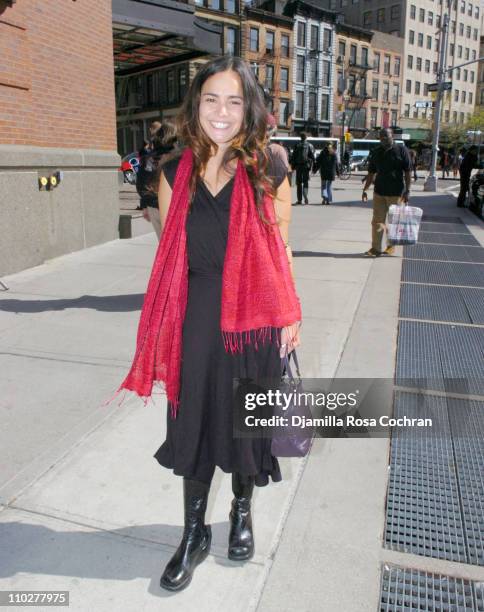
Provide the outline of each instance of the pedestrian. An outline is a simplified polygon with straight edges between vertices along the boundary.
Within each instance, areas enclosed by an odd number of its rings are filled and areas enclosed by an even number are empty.
[[[418,181],[417,173],[416,168],[417,170],[417,154],[415,150],[413,149],[409,149],[408,152],[410,157],[411,165],[411,170],[413,174],[414,181]]]
[[[154,134],[151,140],[148,152],[141,158],[137,176],[136,187],[137,191],[140,196],[140,208],[143,212],[143,216],[146,220],[151,222],[159,241],[161,232],[161,223],[158,202],[158,196],[157,189],[155,185],[157,172],[163,162],[175,148],[176,140],[176,129],[174,124],[168,121],[164,121],[160,124],[160,128]]]
[[[461,162],[462,162],[463,157],[460,152],[459,152],[455,149],[454,149],[452,165],[453,175],[453,179],[457,178]]]
[[[286,148],[279,144],[274,142],[270,142],[269,147],[274,157],[278,157],[280,161],[286,168],[287,173],[289,173],[290,166],[289,165],[288,156]],[[275,136],[277,132],[277,123],[273,114],[269,114],[267,118],[268,131],[268,135],[269,139]]]
[[[465,202],[469,188],[471,174],[473,169],[477,167],[478,155],[478,150],[476,145],[472,145],[464,156],[459,168],[460,180],[460,190],[457,202],[457,207],[465,207]]]
[[[308,192],[310,171],[315,159],[314,152],[312,146],[308,143],[306,134],[303,131],[300,135],[300,142],[296,144],[289,160],[292,169],[296,171],[297,199],[297,204],[301,206],[304,197],[304,204],[308,204]]]
[[[226,56],[205,63],[194,77],[178,118],[179,136],[185,147],[181,154],[164,164],[160,176],[159,195],[162,235],[140,317],[135,357],[130,372],[120,387],[131,390],[141,396],[150,397],[154,381],[163,383],[168,403],[166,440],[155,454],[156,461],[183,478],[185,524],[182,540],[163,572],[159,585],[174,592],[187,587],[197,565],[207,557],[211,543],[211,527],[204,522],[211,482],[216,466],[232,476],[233,501],[231,506],[228,557],[233,560],[247,560],[255,553],[250,504],[254,487],[282,480],[278,459],[271,454],[271,441],[267,434],[241,438],[233,437],[233,379],[281,378],[281,355],[299,345],[300,304],[295,291],[288,234],[291,211],[291,193],[284,166],[271,156],[267,135],[267,113],[262,95],[249,65],[238,57]]]
[[[369,257],[379,257],[382,253],[382,246],[383,230],[390,205],[408,202],[411,182],[411,162],[408,150],[403,144],[394,143],[392,129],[385,128],[380,131],[380,145],[374,148],[370,154],[369,160],[368,175],[363,188],[362,202],[367,200],[367,189],[374,180],[372,231],[372,247],[364,254]],[[388,245],[383,253],[390,255],[394,253],[394,246]]]
[[[318,157],[314,165],[314,172],[320,171],[319,172],[321,179],[321,191],[322,205],[329,205],[333,202],[332,188],[331,190],[332,184],[338,173],[338,158],[331,145],[325,145]]]
[[[349,149],[346,148],[344,151],[342,158],[342,162],[343,166],[344,169],[349,170],[350,166],[350,162],[351,156]]]
[[[450,175],[450,157],[448,151],[444,149],[441,156],[442,179],[444,179]]]

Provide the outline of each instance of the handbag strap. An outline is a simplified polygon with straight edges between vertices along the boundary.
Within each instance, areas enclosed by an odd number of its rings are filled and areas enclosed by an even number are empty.
[[[296,371],[297,377],[301,379],[301,377],[297,355],[295,349],[290,353],[285,355],[282,359],[283,371],[283,376],[285,372],[291,380],[294,380],[294,377],[290,363],[291,355],[293,359]]]

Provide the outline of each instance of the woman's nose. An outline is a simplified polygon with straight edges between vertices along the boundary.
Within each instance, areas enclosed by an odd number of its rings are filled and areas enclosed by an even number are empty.
[[[227,105],[223,102],[222,101],[219,107],[219,114],[222,115],[228,115],[228,112]]]

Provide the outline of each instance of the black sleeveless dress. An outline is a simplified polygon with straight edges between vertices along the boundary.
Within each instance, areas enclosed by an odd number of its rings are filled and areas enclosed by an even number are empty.
[[[233,378],[275,378],[281,376],[281,362],[276,341],[279,330],[273,328],[270,341],[258,346],[247,345],[241,355],[226,353],[220,326],[223,265],[228,235],[230,203],[234,181],[234,177],[214,197],[200,178],[186,224],[189,277],[187,309],[183,326],[180,403],[176,419],[172,418],[168,407],[166,440],[153,456],[162,466],[172,469],[175,474],[209,483],[217,466],[227,473],[239,472],[244,480],[254,475],[256,486],[267,486],[270,477],[274,482],[282,480],[278,460],[271,455],[271,438],[242,438],[233,436]],[[273,177],[276,188],[283,182],[287,172],[283,163],[274,156],[270,156],[269,175]],[[163,165],[164,175],[172,188],[180,157],[176,158]]]

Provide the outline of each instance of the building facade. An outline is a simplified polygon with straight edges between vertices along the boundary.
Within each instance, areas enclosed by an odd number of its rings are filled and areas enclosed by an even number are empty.
[[[484,111],[484,62],[480,62],[477,68],[478,81],[476,91],[476,111],[480,112]],[[484,14],[481,14],[480,31],[481,34],[480,39],[480,44],[479,57],[484,57]]]

